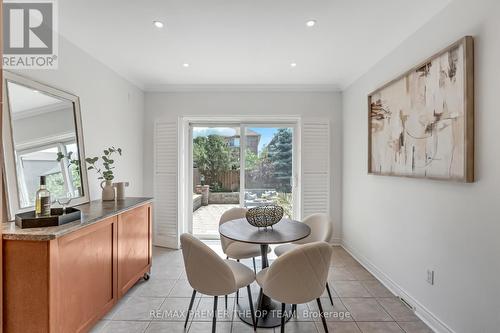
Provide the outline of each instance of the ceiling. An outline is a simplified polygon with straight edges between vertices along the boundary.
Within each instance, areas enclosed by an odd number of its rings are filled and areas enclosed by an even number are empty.
[[[39,91],[15,83],[9,82],[8,85],[8,95],[12,113],[17,114],[24,112],[30,112],[43,109],[46,110],[54,110],[71,105],[71,103],[58,99]]]
[[[163,0],[65,0],[59,2],[59,30],[63,36],[141,88],[147,90],[161,90],[170,86],[197,85],[310,85],[342,89],[358,78],[448,4],[449,0]],[[153,19],[165,23],[164,29],[154,28]],[[310,18],[318,23],[310,28],[305,25]]]

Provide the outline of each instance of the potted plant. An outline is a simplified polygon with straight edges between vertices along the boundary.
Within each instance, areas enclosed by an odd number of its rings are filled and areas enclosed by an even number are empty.
[[[91,157],[84,159],[89,165],[87,169],[90,170],[95,170],[99,176],[98,179],[102,180],[100,185],[102,189],[102,201],[111,201],[115,199],[115,192],[112,183],[114,176],[113,170],[115,169],[113,156],[117,154],[121,156],[122,154],[122,148],[111,147],[103,150],[103,154],[100,158],[98,157]],[[102,167],[97,164],[101,158]]]

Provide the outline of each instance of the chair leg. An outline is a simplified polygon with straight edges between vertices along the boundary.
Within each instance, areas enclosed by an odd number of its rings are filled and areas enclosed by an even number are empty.
[[[320,298],[317,298],[317,302],[320,313],[320,314],[322,321],[323,326],[325,331],[325,333],[328,333],[328,329],[325,318],[321,302]]]
[[[332,306],[334,305],[331,293],[328,282],[326,283],[326,287],[330,301]]]
[[[254,308],[253,303],[251,291],[251,288],[249,284],[247,287],[248,296],[249,300],[249,304],[251,313],[252,321],[254,329],[255,332],[257,327],[257,324],[255,316]]]
[[[283,303],[281,305],[281,333],[284,333],[285,331],[285,311],[286,305],[287,304]]]
[[[213,333],[217,332],[216,331],[216,327],[217,311],[218,296],[214,296],[213,314],[212,332]]]
[[[256,264],[255,257],[252,258],[253,262],[254,273],[256,274],[257,273],[256,270]]]
[[[227,311],[228,307],[227,305],[228,301],[228,295],[225,295],[225,308]]]
[[[186,328],[188,323],[189,317],[189,315],[192,309],[194,302],[196,294],[196,290],[193,289],[193,291],[191,299],[189,306],[188,313],[187,311],[186,318],[184,328]]]
[[[236,304],[239,304],[239,288],[236,293]],[[237,259],[237,262],[240,262],[240,259]]]
[[[296,315],[297,309],[297,304],[292,304],[292,316]]]

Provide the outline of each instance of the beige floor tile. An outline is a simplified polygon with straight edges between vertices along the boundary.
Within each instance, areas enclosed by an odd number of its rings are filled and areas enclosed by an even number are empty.
[[[149,325],[149,322],[145,321],[112,321],[107,325],[106,325],[100,333],[143,333]]]
[[[169,297],[189,297],[189,299],[192,295],[193,289],[187,280],[177,280],[172,289],[169,295]]]
[[[175,298],[167,297],[160,308],[159,315],[157,318],[152,318],[153,321],[184,321],[188,312],[190,302],[190,298]],[[192,312],[190,315],[190,322],[193,318],[193,315],[197,308],[201,297],[196,297],[193,305]]]
[[[374,276],[363,267],[358,264],[355,266],[347,266],[347,268],[351,273],[357,280],[374,280],[375,278]]]
[[[123,297],[123,298],[119,300],[117,304],[102,318],[105,320],[111,320],[116,313],[123,307],[125,303],[131,299],[131,297]]]
[[[152,316],[154,312],[159,310],[165,298],[141,297],[131,297],[116,313],[113,317],[113,320],[152,320]]]
[[[359,281],[335,281],[331,285],[336,292],[340,297],[373,297]]]
[[[397,298],[379,298],[378,301],[395,321],[417,321],[421,320],[414,314],[414,312],[407,307]]]
[[[247,324],[240,321],[239,319],[235,318],[234,322],[233,320],[232,331],[234,333],[250,333],[254,332],[253,327]],[[273,328],[267,329],[262,328],[258,328],[256,333],[270,333],[279,332],[279,328],[275,331]]]
[[[285,323],[285,332],[290,333],[318,333],[318,331],[314,322],[305,322],[293,321],[291,320]],[[277,330],[279,331],[280,329],[278,326]]]
[[[146,331],[146,333],[183,333],[188,331],[189,327],[189,324],[186,330],[184,328],[184,323],[182,322],[151,322],[149,326]],[[209,332],[211,331],[206,331]]]
[[[377,301],[376,299],[372,298],[342,298],[342,301],[356,322],[361,321],[391,321],[393,320],[389,315]]]
[[[110,321],[108,320],[101,320],[88,332],[91,333],[101,333],[104,328]]]
[[[367,280],[361,282],[366,289],[375,297],[395,297],[395,295],[381,283],[379,281],[375,280]]]
[[[134,296],[153,297],[167,297],[170,293],[174,286],[177,280],[167,279],[158,279],[152,280],[152,279],[143,283],[142,283],[138,290],[134,294]]]
[[[357,323],[359,328],[361,329],[362,333],[404,333],[398,325],[394,322],[359,322],[361,323]]]
[[[339,295],[338,295],[333,287],[333,283],[329,282],[329,286],[332,297],[333,298],[339,297]],[[329,298],[328,293],[326,287],[321,296],[321,298]],[[328,301],[329,303],[329,300]]]
[[[329,333],[361,333],[356,323],[352,322],[327,322],[327,326],[329,331]],[[325,332],[323,326],[321,322],[317,322],[316,324],[319,332],[323,333]]]
[[[152,267],[151,278],[150,280],[154,280],[158,279],[162,280],[167,279],[178,279],[185,271],[184,267],[176,266],[170,266],[167,264],[163,265],[155,265]],[[154,263],[154,258],[153,261]]]
[[[193,322],[190,327],[188,332],[191,333],[205,333],[212,332],[212,322]],[[217,322],[216,325],[216,333],[230,333],[232,328],[232,323],[230,322]]]
[[[351,314],[346,308],[339,298],[333,298],[334,306],[331,305],[330,302],[326,302],[322,298],[322,305],[326,320],[329,321],[353,321],[353,318]],[[319,311],[316,300],[312,302],[308,303],[309,311],[310,311],[307,315],[315,321],[321,322],[321,318],[319,316]]]
[[[192,319],[194,321],[212,321],[213,317],[213,312],[214,298],[212,297],[209,298],[203,297],[198,304],[194,315]],[[224,297],[219,297],[218,300],[217,321],[232,321],[234,313],[235,298],[228,298],[228,307],[226,311]]]
[[[433,332],[426,324],[421,321],[415,321],[411,322],[398,322],[399,326],[407,333],[433,333]]]
[[[341,247],[333,247],[332,265],[329,273],[329,282],[334,298],[334,307],[331,306],[326,289],[321,299],[330,332],[339,333],[399,333],[428,333],[433,332],[422,322],[364,268]],[[159,332],[188,333],[183,327],[186,314],[192,293],[192,289],[187,280],[181,251],[171,250],[153,247],[153,265],[151,279],[147,281],[140,280],[112,310],[92,329],[91,333],[108,332]],[[307,304],[299,305],[297,318],[292,318],[286,325],[286,332],[322,333],[323,329],[315,300],[314,301]],[[211,332],[211,314],[206,318],[200,318],[201,314],[212,311],[213,297],[198,294],[193,308],[198,317],[191,316],[188,326],[189,332]],[[235,293],[229,296],[228,307],[231,315],[219,317],[217,326],[220,333],[236,332],[238,333],[253,332],[252,327],[240,321],[234,313],[235,305]],[[248,302],[246,289],[241,289],[239,302],[246,307]],[[254,282],[252,288],[253,301],[257,301],[260,287]],[[211,241],[209,246],[222,255],[219,241]],[[223,311],[219,315],[224,314],[224,297],[219,297],[218,309]],[[278,329],[258,329],[258,332],[279,333]],[[252,260],[244,260],[244,264],[252,268]],[[260,270],[260,260],[257,260],[257,269]],[[156,318],[152,317],[151,311],[155,311]],[[269,258],[272,263],[273,254]]]
[[[356,279],[352,273],[345,267],[334,267],[329,270],[329,274],[328,279],[331,283],[334,281],[351,281],[356,280]]]

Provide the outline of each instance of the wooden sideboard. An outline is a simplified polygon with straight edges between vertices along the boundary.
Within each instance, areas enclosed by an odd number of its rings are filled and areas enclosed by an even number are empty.
[[[4,261],[3,274],[3,327],[5,332],[48,332],[53,333],[86,332],[115,305],[118,300],[143,276],[149,277],[152,261],[152,206],[150,198],[128,198],[122,201],[112,202],[95,201],[76,207],[82,210],[82,220],[59,227],[32,229],[19,229],[12,224],[3,226],[3,257]]]

